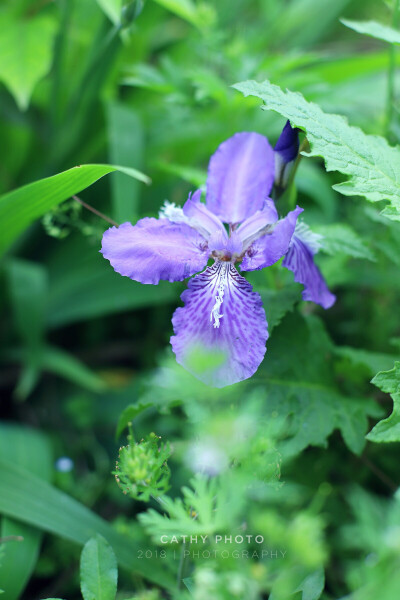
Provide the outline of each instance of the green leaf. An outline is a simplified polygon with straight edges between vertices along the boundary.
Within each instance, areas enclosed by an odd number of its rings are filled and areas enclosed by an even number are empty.
[[[140,284],[116,273],[98,251],[100,244],[94,246],[86,238],[74,239],[63,242],[63,247],[49,258],[50,286],[48,301],[47,320],[49,327],[58,327],[75,322],[120,312],[151,306],[164,305],[177,301],[181,289],[180,285],[162,281],[156,286]]]
[[[3,517],[0,520],[0,537],[21,536],[23,541],[12,540],[4,544],[4,553],[0,566],[0,581],[5,594],[1,597],[5,600],[17,600],[23,591],[36,563],[43,532],[34,527],[13,518]],[[11,465],[23,467],[46,480],[50,479],[52,469],[51,450],[47,438],[39,432],[24,427],[7,424],[0,424],[0,460],[6,461]]]
[[[186,578],[182,580],[182,581],[188,590],[191,594],[192,596],[195,591],[195,586],[194,579],[192,578]]]
[[[108,173],[119,171],[148,184],[151,180],[142,173],[132,168],[108,165],[82,165],[68,170],[54,176],[37,181],[0,196],[0,254],[5,251],[20,233],[34,221],[63,201],[80,192]]]
[[[238,516],[243,508],[244,496],[236,493],[237,481],[228,474],[217,478],[209,478],[203,474],[197,473],[190,481],[191,487],[182,487],[183,498],[177,498],[173,499],[165,495],[156,498],[165,514],[161,514],[152,508],[138,516],[139,520],[157,543],[162,535],[171,536],[183,534],[192,535],[210,535],[218,531],[225,531]],[[192,518],[192,513],[196,513],[196,519]]]
[[[120,417],[118,423],[116,433],[117,440],[128,425],[131,422],[140,414],[148,408],[154,405],[153,403],[144,401],[140,401],[135,404],[132,404],[125,408]]]
[[[384,392],[391,394],[393,401],[393,411],[389,417],[377,423],[373,429],[366,436],[368,440],[375,442],[400,442],[400,361],[396,361],[393,369],[387,371],[383,371],[379,373],[373,378],[372,382]]]
[[[108,140],[110,161],[114,164],[123,164],[129,167],[141,167],[143,160],[143,129],[138,115],[130,108],[122,104],[114,102],[107,105]],[[140,189],[138,180],[129,179],[122,174],[118,173],[111,179],[112,202],[113,210],[112,215],[114,220],[119,223],[137,220]]]
[[[317,600],[321,597],[325,584],[325,576],[323,568],[321,568],[316,571],[310,575],[305,578],[301,583],[296,590],[296,592],[302,592],[301,600]]]
[[[56,347],[47,345],[43,350],[42,365],[43,369],[58,375],[90,391],[97,392],[101,392],[106,388],[106,384],[99,376],[94,373],[84,364],[66,351]]]
[[[46,75],[50,68],[52,60],[52,49],[54,37],[56,30],[56,22],[46,17],[42,16],[26,19],[15,19],[9,15],[0,13],[0,78],[12,94],[21,110],[27,110],[33,90],[39,80]]]
[[[9,289],[16,330],[24,345],[23,369],[17,386],[15,390],[15,396],[20,399],[26,399],[39,381],[44,343],[44,337],[45,329],[44,325],[47,295],[47,273],[41,265],[17,259],[13,259],[6,264],[6,272],[8,279]],[[25,292],[29,288],[29,295]]]
[[[346,444],[353,453],[360,454],[365,444],[365,436],[368,426],[368,416],[379,416],[377,405],[373,401],[342,394],[338,387],[330,358],[334,350],[320,320],[313,315],[303,319],[299,314],[293,315],[289,314],[268,342],[268,359],[263,362],[258,372],[258,376],[253,385],[263,384],[268,399],[265,406],[267,417],[286,419],[286,438],[277,446],[284,456],[294,456],[310,445],[326,447],[328,438],[335,429],[339,429]]]
[[[365,134],[361,129],[350,126],[345,118],[339,115],[325,113],[318,105],[306,101],[301,94],[283,90],[267,81],[260,83],[253,81],[246,81],[232,86],[247,96],[251,95],[262,99],[265,103],[264,110],[273,110],[290,120],[292,125],[305,130],[312,150],[307,156],[323,156],[328,171],[338,171],[350,177],[348,181],[334,185],[334,189],[345,195],[360,195],[372,202],[387,200],[391,203],[382,213],[389,218],[400,218],[400,150],[390,146],[384,138]]]
[[[98,4],[105,14],[111,21],[115,25],[119,25],[121,21],[121,15],[123,0],[97,0]]]
[[[394,361],[396,357],[392,354],[388,354],[373,352],[362,349],[345,346],[336,346],[334,349],[335,355],[346,358],[355,366],[361,365],[367,369],[369,376],[372,376],[379,371],[387,370]]]
[[[8,262],[6,266],[6,273],[8,277],[9,289],[16,330],[25,347],[24,366],[15,394],[19,399],[24,399],[29,395],[39,379],[43,349],[45,329],[44,325],[45,319],[47,292],[47,274],[45,269],[40,265],[26,261],[15,259]],[[25,292],[29,288],[29,295]]]
[[[40,357],[40,361],[37,366],[39,375],[41,370],[53,373],[93,392],[100,392],[106,390],[106,385],[104,381],[81,362],[72,355],[62,349],[48,345],[44,345]],[[10,349],[6,357],[10,362],[23,362],[25,359],[25,353],[18,349]],[[23,389],[25,392],[27,383]],[[18,396],[21,397],[21,390]],[[33,383],[37,382],[36,378]]]
[[[81,553],[80,566],[81,591],[84,600],[114,600],[117,592],[117,584],[118,578],[117,561],[113,550],[107,541],[100,535],[96,535],[86,543]]]
[[[295,2],[285,3],[274,3],[280,7],[280,13],[278,19],[272,19],[268,13],[268,18],[265,18],[265,27],[271,22],[270,29],[266,31],[266,36],[273,35],[275,40],[279,40],[284,45],[286,52],[296,48],[307,48],[323,40],[338,17],[344,10],[351,0],[337,0],[333,2],[330,0],[297,0]],[[318,22],[318,27],[314,26]]]
[[[374,254],[355,231],[347,224],[338,223],[333,225],[315,226],[311,229],[322,235],[321,246],[321,250],[326,253],[334,256],[339,253],[345,254],[352,257],[357,258],[367,259],[372,261],[376,260]]]
[[[368,21],[357,21],[344,19],[340,19],[341,23],[347,27],[361,34],[364,34],[383,41],[396,44],[400,44],[400,32],[397,30],[391,27],[372,20]]]
[[[155,167],[166,173],[172,174],[193,185],[199,188],[205,185],[207,177],[206,171],[201,169],[169,162],[158,161],[154,163]]]
[[[84,544],[92,537],[98,533],[104,537],[113,548],[120,566],[129,571],[133,572],[170,589],[174,583],[160,564],[150,559],[143,561],[138,558],[139,545],[133,540],[118,533],[112,526],[74,499],[50,485],[26,469],[18,468],[8,462],[0,461],[0,513],[79,544]]]
[[[286,313],[293,311],[296,302],[301,301],[301,285],[297,284],[290,284],[279,290],[265,289],[257,289],[261,297],[266,314],[269,334],[279,324]]]
[[[197,5],[191,0],[153,0],[158,4],[200,29],[208,27],[214,23],[215,19],[215,12],[210,4]]]
[[[29,351],[31,360],[38,359],[43,344],[44,334],[44,317],[46,302],[45,302],[48,291],[47,283],[47,274],[45,268],[38,264],[18,259],[9,260],[6,266],[6,271],[8,278],[10,296],[14,313],[14,318],[16,329],[20,337],[24,342]]]

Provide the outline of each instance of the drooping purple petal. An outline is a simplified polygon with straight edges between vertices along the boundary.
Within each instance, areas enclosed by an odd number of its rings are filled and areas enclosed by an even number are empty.
[[[252,243],[247,252],[241,264],[241,270],[248,271],[264,268],[270,266],[276,262],[287,253],[295,228],[298,216],[304,209],[297,207],[285,217],[277,222],[273,227],[273,229]]]
[[[171,343],[178,362],[194,375],[205,383],[217,387],[223,387],[243,380],[254,374],[262,360],[266,350],[265,346],[268,335],[265,314],[259,294],[252,291],[252,286],[239,274],[231,263],[219,261],[189,281],[188,288],[181,297],[185,305],[175,311],[172,321],[175,335],[171,337]],[[204,362],[204,357],[208,357],[208,361]]]
[[[193,195],[190,195],[183,207],[183,213],[190,220],[190,225],[200,232],[203,236],[207,238],[213,234],[220,234],[223,240],[227,240],[228,236],[223,224],[219,218],[207,208],[207,206],[200,201],[201,197],[201,190],[197,190]]]
[[[144,218],[134,226],[128,222],[124,223],[118,227],[112,227],[104,232],[101,252],[105,258],[109,260],[115,271],[121,274],[144,284],[156,284],[161,280],[180,281],[202,270],[207,263],[209,253],[206,241],[198,232],[185,223],[172,223],[166,219]]]
[[[207,184],[207,207],[224,222],[232,224],[241,222],[263,207],[263,202],[268,196],[273,184],[275,167],[274,162],[274,152],[266,137],[254,132],[243,132],[236,134],[221,144],[209,161]]]
[[[244,248],[246,248],[256,239],[262,235],[262,233],[266,227],[274,223],[278,220],[278,214],[273,200],[268,199],[264,201],[264,207],[255,213],[244,221],[237,230],[237,233],[243,244]]]
[[[292,239],[292,242],[283,262],[282,265],[293,272],[295,281],[304,285],[304,289],[302,293],[303,300],[315,302],[326,309],[330,308],[334,303],[336,299],[335,295],[330,292],[322,275],[314,260],[312,250],[295,234]]]

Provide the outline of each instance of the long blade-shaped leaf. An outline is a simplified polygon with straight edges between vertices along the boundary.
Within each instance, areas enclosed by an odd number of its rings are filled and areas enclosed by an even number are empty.
[[[112,526],[77,501],[32,474],[27,470],[21,469],[0,460],[0,513],[19,520],[79,544],[84,544],[90,538],[99,533],[108,541],[114,550],[120,566],[168,588],[174,585],[170,577],[163,569],[161,565],[149,560],[143,561],[138,558],[139,545],[132,540],[123,536],[114,530]]]
[[[76,167],[55,175],[24,186],[0,196],[0,254],[6,250],[19,234],[35,220],[63,201],[80,192],[108,173],[119,171],[146,183],[150,183],[150,179],[142,173],[132,168],[109,165],[102,165],[90,164]]]
[[[4,546],[4,553],[0,566],[0,576],[1,588],[5,591],[2,600],[15,600],[19,598],[35,566],[37,559],[42,536],[42,531],[26,523],[3,516],[0,520],[0,538],[11,538]],[[7,424],[0,424],[0,459],[14,465],[18,465],[41,477],[46,480],[50,479],[52,468],[51,449],[46,437],[39,432],[24,427]]]

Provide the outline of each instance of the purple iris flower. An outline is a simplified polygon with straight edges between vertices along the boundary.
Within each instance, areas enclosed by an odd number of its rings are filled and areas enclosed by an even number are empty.
[[[158,218],[143,218],[134,225],[128,222],[109,229],[104,233],[101,252],[118,273],[145,284],[158,284],[160,280],[181,281],[203,271],[188,281],[188,287],[181,296],[184,306],[176,309],[172,319],[174,334],[170,339],[178,363],[207,384],[217,387],[222,387],[244,380],[254,374],[264,357],[268,336],[267,323],[260,296],[237,270],[239,263],[241,271],[250,271],[270,266],[284,256],[297,255],[297,248],[291,244],[298,216],[304,209],[297,207],[280,220],[273,201],[269,197],[275,178],[275,153],[265,137],[257,133],[242,132],[235,135],[221,144],[210,160],[208,171],[206,202],[201,201],[201,189],[190,196],[182,208],[166,202]],[[200,353],[212,358],[206,365],[197,359]],[[210,258],[214,260],[213,266],[206,266]]]

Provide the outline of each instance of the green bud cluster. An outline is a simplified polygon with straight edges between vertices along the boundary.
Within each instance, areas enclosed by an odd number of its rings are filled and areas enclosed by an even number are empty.
[[[150,433],[147,437],[135,443],[131,434],[128,437],[129,444],[120,448],[119,453],[119,458],[116,464],[116,470],[112,473],[115,475],[117,483],[124,493],[129,495],[135,499],[147,502],[151,496],[156,497],[166,493],[169,488],[170,470],[167,464],[167,461],[171,453],[169,444],[159,445],[159,441],[161,438],[154,433]]]

